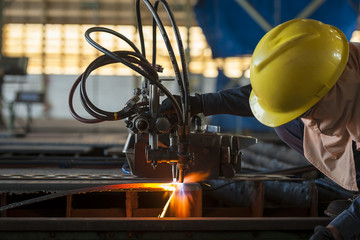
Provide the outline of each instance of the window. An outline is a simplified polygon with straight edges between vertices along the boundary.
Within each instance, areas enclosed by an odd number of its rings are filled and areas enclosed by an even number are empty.
[[[7,56],[14,57],[24,56],[29,57],[28,74],[61,74],[78,75],[82,73],[89,63],[102,53],[98,51],[87,43],[84,37],[84,32],[93,25],[57,24],[5,24],[3,34],[3,54]],[[189,69],[191,73],[198,74],[202,74],[209,77],[213,77],[217,76],[217,67],[220,65],[224,67],[226,74],[230,77],[238,77],[242,75],[243,71],[247,69],[250,63],[250,57],[236,57],[223,60],[214,60],[211,56],[211,51],[202,32],[201,28],[197,27],[191,27],[189,32],[190,40],[190,60]],[[93,37],[96,41],[105,47],[112,50],[131,50],[131,48],[123,41],[107,33],[96,33]],[[164,75],[173,75],[172,67],[164,42],[159,32],[157,35],[157,62],[164,67]],[[140,49],[138,38],[135,27],[130,25],[119,26],[111,25],[101,25],[114,30],[124,35],[131,40],[135,42],[136,46]],[[114,64],[97,70],[97,74],[104,75],[130,75],[134,73],[128,68],[120,64]],[[152,30],[151,26],[145,26],[144,31],[147,59],[151,62],[152,36]],[[178,54],[176,40],[171,27],[166,27],[172,45],[177,56]],[[187,29],[184,27],[179,27],[185,49],[187,46]]]

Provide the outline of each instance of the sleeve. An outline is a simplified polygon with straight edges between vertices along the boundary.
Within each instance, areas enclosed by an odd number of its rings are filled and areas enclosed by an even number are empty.
[[[336,217],[329,225],[335,226],[343,238],[344,239],[359,239],[360,237],[360,197],[357,197],[353,202],[351,206]]]
[[[202,94],[203,110],[204,115],[207,116],[220,114],[224,114],[237,115],[247,117],[254,117],[250,108],[249,102],[249,98],[252,88],[250,84],[241,87],[222,90],[216,93],[212,93]]]
[[[349,59],[351,60],[347,61],[351,63],[352,67],[359,67],[360,59],[360,43],[358,42],[350,42],[349,45],[349,49],[350,53],[349,54]]]
[[[289,122],[278,127],[274,128],[275,131],[282,141],[288,145],[291,148],[295,150],[303,156],[304,156],[303,146],[304,130],[304,125],[301,119],[297,118]]]

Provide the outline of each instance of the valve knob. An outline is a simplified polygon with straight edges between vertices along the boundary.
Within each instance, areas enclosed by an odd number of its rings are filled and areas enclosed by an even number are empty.
[[[156,129],[160,132],[164,132],[168,131],[171,125],[168,119],[163,117],[158,117],[160,118],[157,118],[155,125]]]
[[[148,123],[147,119],[143,118],[138,118],[133,122],[136,124],[134,124],[136,128],[139,132],[145,132],[149,127],[149,121]]]

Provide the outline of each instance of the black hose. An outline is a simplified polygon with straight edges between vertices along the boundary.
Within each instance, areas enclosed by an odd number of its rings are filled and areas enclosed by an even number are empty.
[[[141,51],[144,57],[146,57],[146,53],[145,48],[144,38],[142,24],[141,14],[140,7],[140,0],[137,0],[136,3],[136,15],[137,23],[139,34],[140,43],[141,47]]]
[[[81,81],[80,90],[81,102],[83,103],[83,107],[94,117],[106,120],[112,120],[114,113],[110,112],[104,111],[96,107],[90,100],[86,92],[86,80],[92,71],[97,68],[96,64],[93,66],[91,63],[85,71]],[[128,61],[132,65],[132,69],[143,75],[147,75],[149,79],[152,78],[156,81],[158,77],[157,73],[148,65],[147,69],[152,72],[148,73],[139,68],[137,65],[141,65],[146,70],[146,63],[143,59],[139,61],[135,58],[131,58],[128,54],[133,54],[135,53],[124,51],[116,52],[116,54],[112,53],[114,55],[118,55],[117,57],[123,54],[124,61]],[[117,119],[123,119],[118,117],[117,117]],[[116,113],[119,115],[121,112]]]
[[[186,62],[186,58],[184,48],[182,42],[181,35],[179,30],[172,12],[166,1],[162,0],[157,0],[155,3],[154,7],[156,12],[160,1],[168,14],[170,20],[173,28],[178,47],[178,51],[179,51],[183,74],[182,83],[184,93],[183,97],[184,109],[184,124],[187,125],[189,120],[188,116],[190,104],[189,100],[190,98],[190,93],[189,78],[188,67]]]
[[[129,116],[129,113],[122,110],[118,112],[110,112],[104,111],[98,108],[91,102],[86,93],[86,80],[90,73],[96,69],[107,64],[116,63],[117,61],[110,57],[106,55],[102,55],[94,60],[87,68],[81,76],[77,79],[72,88],[70,92],[69,99],[70,112],[74,118],[80,121],[87,123],[95,123],[107,120],[119,120]],[[161,89],[168,98],[174,102],[175,102],[174,106],[178,116],[180,116],[178,120],[181,122],[181,110],[175,98],[158,80],[158,76],[156,72],[152,67],[150,63],[145,60],[140,54],[134,52],[126,51],[116,51],[111,54],[119,58],[122,57],[132,64],[131,68],[140,74],[144,75],[155,85]],[[86,111],[97,119],[86,119],[79,116],[75,111],[73,107],[73,97],[75,90],[80,83],[82,87],[81,90],[81,101]]]
[[[162,0],[160,1],[156,1],[154,7],[151,4],[148,0],[142,0],[146,5],[153,16],[153,58],[152,62],[154,66],[156,62],[156,29],[155,22],[158,27],[162,36],[170,57],[179,87],[181,98],[184,104],[183,115],[183,122],[188,126],[189,101],[188,101],[190,93],[189,87],[188,70],[185,57],[185,52],[182,43],[181,36],[173,15],[166,1]],[[177,41],[183,72],[183,77],[181,76],[179,67],[173,49],[166,31],[157,13],[158,6],[160,2],[161,2],[167,12],[172,25],[174,29],[175,37]],[[143,47],[143,36],[142,27],[139,23],[141,23],[139,0],[137,0],[136,5],[139,32],[141,43]]]
[[[188,74],[184,51],[179,30],[175,22],[174,17],[168,5],[165,0],[155,1],[155,9],[148,0],[143,0],[153,17],[153,60],[151,65],[145,57],[145,47],[142,26],[139,0],[136,0],[136,11],[141,48],[141,52],[130,40],[123,35],[113,30],[102,27],[95,27],[88,29],[85,33],[85,37],[89,44],[105,54],[95,59],[78,78],[72,86],[69,96],[69,103],[70,111],[73,117],[78,120],[87,123],[96,123],[104,121],[120,120],[132,114],[123,110],[116,112],[111,112],[105,111],[95,106],[88,97],[86,89],[86,81],[91,72],[102,66],[114,63],[121,63],[130,68],[141,75],[152,84],[156,86],[167,96],[174,106],[178,119],[179,125],[183,126],[188,124],[189,114],[189,87]],[[156,31],[155,22],[158,27],[162,35],[170,57],[178,83],[180,90],[183,106],[182,108],[171,93],[159,82],[159,77],[154,67],[156,64]],[[125,41],[134,51],[110,51],[99,44],[89,36],[94,32],[103,32],[111,34]],[[174,52],[168,36],[160,18],[157,13],[157,9],[160,2],[161,2],[168,14],[174,30],[179,50],[183,71],[183,77],[181,76]],[[72,103],[75,90],[80,85],[80,98],[83,108],[95,119],[87,119],[80,116],[75,112]]]

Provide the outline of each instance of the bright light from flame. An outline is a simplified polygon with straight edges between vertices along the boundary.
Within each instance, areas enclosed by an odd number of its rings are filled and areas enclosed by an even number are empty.
[[[187,191],[186,190],[183,183],[179,183],[178,186],[177,190],[175,194],[175,197],[173,201],[173,206],[175,213],[177,217],[189,217],[191,214],[191,207],[193,202],[193,198],[191,194],[191,192]]]
[[[173,191],[166,204],[163,209],[162,213],[158,217],[162,219],[165,215],[170,205],[174,211],[176,217],[189,217],[191,214],[191,208],[193,204],[194,200],[191,192],[186,190],[186,186],[184,183],[190,183],[198,182],[203,180],[208,177],[209,173],[205,172],[201,172],[197,173],[191,173],[187,174],[185,178],[183,183],[178,183],[174,182],[169,184],[163,184],[163,188],[168,191]]]
[[[175,191],[176,189],[176,188],[173,183],[168,183],[170,184],[165,184],[161,185],[162,188],[167,191]]]
[[[194,173],[190,173],[185,176],[184,182],[186,183],[197,182],[201,181],[205,179],[209,176],[209,172],[192,172]]]
[[[172,199],[175,193],[175,190],[174,190],[168,200],[163,209],[162,213],[157,217],[162,218],[165,216],[165,215]]]

